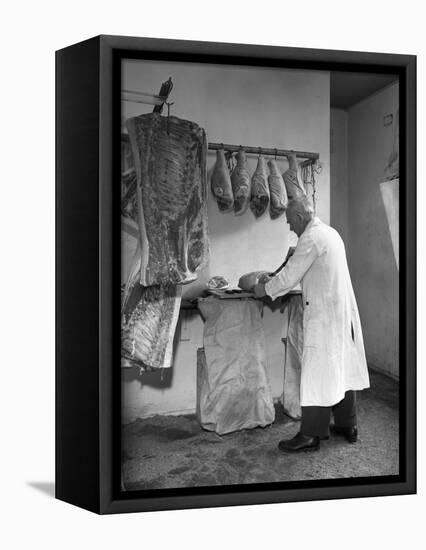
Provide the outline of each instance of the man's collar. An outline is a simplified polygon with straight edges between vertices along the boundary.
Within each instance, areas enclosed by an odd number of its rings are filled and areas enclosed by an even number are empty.
[[[314,224],[320,221],[318,217],[314,216],[309,222],[305,228],[302,234],[307,230],[311,228]]]

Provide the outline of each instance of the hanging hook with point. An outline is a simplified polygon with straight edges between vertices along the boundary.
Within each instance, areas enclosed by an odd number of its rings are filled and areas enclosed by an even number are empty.
[[[173,103],[175,102],[168,102],[166,101],[165,103],[167,107],[167,133],[169,136],[169,125],[170,111],[170,107],[175,104]]]

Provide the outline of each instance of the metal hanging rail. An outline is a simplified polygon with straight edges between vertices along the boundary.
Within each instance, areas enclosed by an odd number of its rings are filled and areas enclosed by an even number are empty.
[[[121,90],[121,100],[126,102],[157,105],[162,105],[166,99],[158,95],[128,90]]]
[[[242,148],[246,153],[259,154],[269,156],[275,156],[277,157],[282,156],[286,157],[291,154],[295,154],[297,158],[312,160],[319,160],[319,153],[300,151],[288,150],[272,148],[257,147],[242,145],[234,145],[222,143],[208,143],[208,150],[216,150],[223,149],[224,151],[237,152]]]
[[[318,160],[320,156],[318,153],[270,148],[234,145],[218,143],[208,143],[208,150],[218,150],[223,148],[224,151],[232,153],[237,152],[242,148],[247,153],[251,154],[281,157],[286,157],[291,154],[295,154],[297,158],[306,159],[300,165],[302,168],[309,165]],[[122,132],[121,137],[122,141],[128,141],[129,138],[127,133]]]
[[[167,100],[171,92],[173,87],[173,83],[171,77],[167,81],[163,82],[161,86],[158,94],[154,94],[137,91],[129,90],[121,90],[121,100],[124,101],[134,103],[148,104],[155,105],[153,112],[161,113],[163,109],[164,104],[168,105],[167,104]]]
[[[304,161],[299,163],[299,168],[309,170],[310,168],[310,181],[306,181],[304,174],[303,177],[305,186],[309,183],[312,187],[312,196],[314,211],[316,211],[316,186],[315,173],[320,173],[322,168],[321,164],[319,161],[319,153],[272,148],[268,148],[226,144],[222,143],[208,143],[208,149],[213,151],[222,149],[227,153],[231,153],[238,152],[241,148],[247,153],[259,155],[267,155],[277,157],[287,157],[291,154],[295,154],[297,158],[305,159]],[[122,132],[121,136],[121,140],[125,142],[129,142],[129,138],[128,134]]]

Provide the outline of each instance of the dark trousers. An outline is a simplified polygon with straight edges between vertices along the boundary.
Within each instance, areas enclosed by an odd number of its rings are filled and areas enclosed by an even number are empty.
[[[334,423],[336,427],[353,427],[356,423],[356,391],[347,391],[343,400],[333,406],[327,407],[311,406],[305,407],[301,407],[302,412],[302,416],[300,432],[305,435],[310,436],[318,436],[322,438],[329,436],[329,430],[331,411],[334,417]]]

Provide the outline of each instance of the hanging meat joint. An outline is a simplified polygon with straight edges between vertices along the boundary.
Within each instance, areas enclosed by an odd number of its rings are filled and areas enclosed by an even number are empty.
[[[271,219],[276,219],[284,213],[288,203],[288,199],[285,185],[275,160],[269,160],[268,165],[270,172],[268,177],[268,181],[270,196],[270,213]]]
[[[265,159],[263,156],[259,156],[257,166],[252,178],[251,185],[251,194],[250,207],[256,218],[261,217],[267,209],[269,204],[270,196],[267,178],[266,165]]]
[[[306,192],[303,186],[299,181],[297,173],[297,163],[295,154],[288,155],[289,168],[283,174],[283,179],[286,187],[288,198],[291,199],[298,198],[306,195]]]
[[[217,201],[220,212],[228,212],[232,210],[234,205],[234,201],[230,174],[227,165],[223,148],[216,151],[216,161],[211,178],[211,189],[213,194]]]
[[[142,255],[140,275],[141,285],[148,286],[162,284],[184,284],[197,279],[197,272],[207,264],[209,251],[207,232],[207,191],[206,158],[207,145],[205,131],[193,122],[173,117],[165,117],[155,113],[128,119],[127,124],[137,176],[137,203]]]
[[[241,215],[245,213],[249,205],[251,192],[251,180],[247,165],[246,156],[244,150],[240,149],[236,155],[237,161],[237,165],[232,173],[231,180],[234,202],[234,211],[236,215]]]

